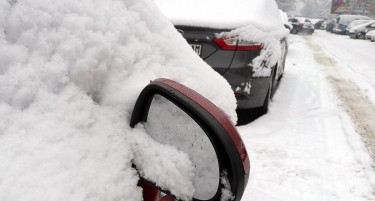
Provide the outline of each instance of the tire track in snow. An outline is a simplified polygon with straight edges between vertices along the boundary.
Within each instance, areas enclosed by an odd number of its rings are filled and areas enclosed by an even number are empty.
[[[322,66],[323,72],[333,87],[337,95],[343,106],[351,118],[353,122],[357,132],[361,135],[364,142],[374,162],[375,162],[375,107],[366,96],[361,93],[359,88],[351,80],[344,76],[340,72],[340,67],[334,58],[326,54],[325,53],[320,46],[314,43],[309,36],[305,36],[307,37],[303,37],[306,41],[309,47],[311,48],[314,55],[314,60]]]

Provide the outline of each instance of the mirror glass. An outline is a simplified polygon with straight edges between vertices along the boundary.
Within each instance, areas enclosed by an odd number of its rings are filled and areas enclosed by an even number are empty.
[[[219,169],[219,165],[216,153],[211,142],[202,128],[186,113],[172,102],[160,95],[155,95],[152,100],[148,115],[147,120],[144,124],[148,133],[152,138],[160,143],[170,145],[186,153],[195,166],[195,174],[193,180],[195,191],[194,199],[207,200],[212,198],[216,193],[218,189],[220,176]]]

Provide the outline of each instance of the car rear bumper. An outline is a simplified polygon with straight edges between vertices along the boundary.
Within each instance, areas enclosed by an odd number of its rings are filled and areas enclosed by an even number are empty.
[[[253,78],[245,75],[251,75],[246,73],[240,74],[237,72],[230,69],[224,74],[224,78],[228,81],[232,88],[235,94],[237,101],[237,109],[246,109],[255,108],[263,106],[271,81],[271,77],[265,77]],[[251,68],[247,66],[248,70]]]
[[[357,37],[356,38],[357,34],[357,33],[350,32],[349,34],[350,38],[356,39]]]
[[[247,109],[259,107],[263,106],[265,101],[270,84],[270,82],[271,78],[258,78],[250,80],[251,91],[250,94],[249,94],[245,92],[241,91],[236,92],[237,105],[237,109]]]

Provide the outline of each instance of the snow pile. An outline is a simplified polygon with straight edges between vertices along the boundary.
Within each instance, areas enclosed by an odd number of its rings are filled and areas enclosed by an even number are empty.
[[[119,0],[103,1],[85,0],[81,1],[69,0],[54,1],[50,0],[29,1],[25,0],[14,1],[0,0],[0,187],[0,200],[142,200],[141,190],[136,186],[138,178],[135,170],[131,168],[131,160],[145,148],[153,149],[159,145],[143,138],[141,129],[132,129],[127,125],[136,99],[142,88],[155,78],[164,77],[178,81],[194,89],[216,104],[228,114],[233,122],[236,122],[235,101],[232,90],[225,80],[208,66],[195,54],[169,22],[161,15],[156,7],[150,0]],[[165,165],[173,170],[174,166]],[[169,175],[164,175],[167,182]]]

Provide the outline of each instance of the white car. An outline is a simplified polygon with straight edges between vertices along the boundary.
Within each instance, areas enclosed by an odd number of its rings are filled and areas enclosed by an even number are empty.
[[[346,29],[346,34],[349,34],[350,29],[356,26],[367,23],[368,22],[372,20],[355,20],[349,24]]]
[[[365,36],[368,31],[375,29],[375,20],[372,20],[362,24],[352,27],[349,31],[349,34],[350,38],[357,39],[365,39]]]
[[[246,186],[249,170],[249,158],[239,135],[231,122],[236,122],[236,101],[230,86],[225,79],[199,58],[151,0],[78,1],[74,0],[39,0],[35,1],[0,1],[0,178],[0,200],[54,201],[63,200],[149,201],[182,199],[239,200]]]

